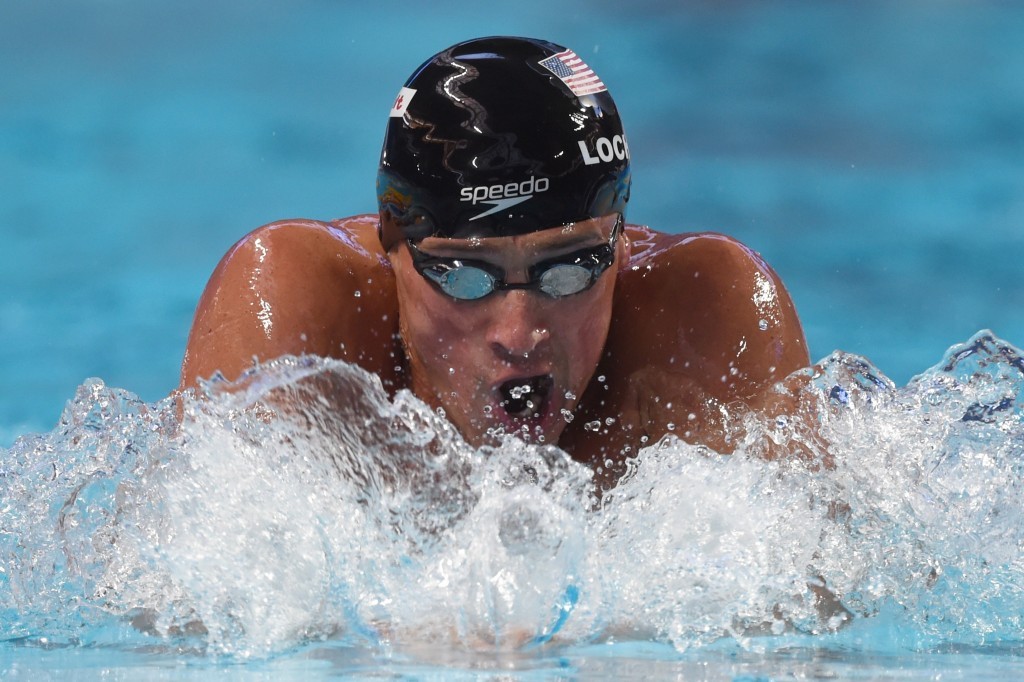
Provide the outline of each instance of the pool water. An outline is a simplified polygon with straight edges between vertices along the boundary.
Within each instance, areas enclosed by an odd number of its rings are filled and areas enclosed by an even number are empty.
[[[392,3],[385,8],[325,2],[105,2],[73,5],[12,0],[0,12],[0,381],[0,549],[0,671],[32,678],[165,677],[377,674],[395,676],[681,676],[708,679],[982,677],[1020,677],[1020,459],[1022,451],[1019,346],[1024,340],[1024,86],[1024,7],[1009,3],[611,2],[518,3],[499,17],[485,5]],[[451,499],[436,485],[422,485],[422,495],[330,474],[336,439],[307,437],[301,467],[286,442],[301,436],[286,422],[269,429],[231,417],[229,399],[193,407],[189,429],[177,433],[168,404],[195,302],[218,259],[235,240],[258,224],[285,217],[331,218],[370,210],[384,114],[402,81],[429,53],[466,37],[497,33],[535,35],[570,45],[602,75],[626,120],[635,174],[629,220],[667,231],[720,230],[745,240],[777,268],[795,298],[815,360],[838,349],[861,356],[836,355],[819,382],[822,422],[836,446],[836,471],[758,463],[754,440],[733,459],[705,459],[677,441],[643,455],[634,478],[594,514],[583,473],[550,453],[512,446],[497,454],[466,451],[414,404],[371,404],[364,418],[398,413],[422,430],[395,434],[422,471],[466,481],[467,495]],[[854,622],[837,634],[822,633],[808,605],[808,565],[843,595]],[[252,391],[300,390],[309,375],[356,382],[345,368],[283,366],[257,374]],[[357,431],[349,464],[375,460],[367,431]],[[781,635],[746,636],[782,605]],[[433,439],[443,443],[447,469],[416,455]],[[549,485],[507,477],[526,466],[551,473]],[[785,424],[762,424],[750,432],[793,440]],[[207,634],[175,636],[198,613]],[[139,615],[154,619],[148,632],[123,625]],[[839,516],[807,498],[851,508]]]
[[[736,454],[714,457],[671,436],[640,452],[627,477],[598,503],[590,486],[590,472],[555,448],[530,446],[510,438],[498,447],[470,449],[444,419],[406,392],[389,401],[376,378],[344,362],[286,357],[251,372],[234,391],[213,383],[206,398],[187,398],[152,403],[94,380],[82,385],[52,432],[18,439],[0,467],[0,497],[5,503],[0,546],[0,649],[19,670],[57,665],[129,672],[137,666],[188,673],[224,665],[242,675],[264,670],[420,676],[509,672],[536,675],[704,670],[708,679],[805,673],[813,676],[953,673],[965,669],[1012,677],[1019,671],[1024,590],[1024,522],[1024,354],[984,332],[953,348],[940,363],[899,388],[861,356],[833,353],[795,389],[803,419],[760,421],[736,415]],[[769,440],[782,450],[812,454],[770,463],[759,455]],[[823,585],[841,598],[842,607],[819,608],[814,587]],[[295,406],[269,417],[273,405]]]

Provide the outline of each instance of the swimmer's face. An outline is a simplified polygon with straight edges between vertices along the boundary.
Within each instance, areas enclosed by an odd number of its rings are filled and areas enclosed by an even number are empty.
[[[599,263],[611,242],[615,260],[584,291],[556,298],[535,289],[503,289],[474,300],[459,300],[446,294],[417,269],[409,243],[401,242],[388,253],[396,275],[401,337],[408,357],[413,392],[434,408],[441,408],[467,441],[476,446],[491,442],[502,433],[513,433],[530,442],[556,443],[598,363],[608,332],[617,269],[628,260],[628,242],[615,231],[616,217],[610,216],[519,236],[472,239],[426,238],[415,245],[421,269],[425,258],[432,263],[471,262],[501,276],[509,286],[529,282],[531,267],[537,276],[551,265],[566,262]]]

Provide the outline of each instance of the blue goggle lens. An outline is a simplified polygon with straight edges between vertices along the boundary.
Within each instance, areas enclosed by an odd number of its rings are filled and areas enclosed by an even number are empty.
[[[510,284],[504,281],[504,271],[490,263],[432,256],[421,251],[411,239],[408,243],[414,266],[419,273],[448,296],[460,300],[476,300],[485,297],[498,290],[517,289],[537,289],[552,298],[559,298],[579,293],[591,287],[600,275],[613,263],[615,255],[615,242],[622,227],[622,219],[620,215],[607,243],[570,254],[533,266],[530,272],[530,281],[523,284]]]
[[[462,300],[473,300],[487,296],[495,290],[496,278],[483,269],[471,266],[459,266],[448,270],[438,278],[428,277],[438,285],[444,293],[454,298]]]

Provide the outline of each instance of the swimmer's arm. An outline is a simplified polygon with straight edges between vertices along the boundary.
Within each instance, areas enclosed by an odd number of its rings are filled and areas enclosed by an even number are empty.
[[[311,354],[348,360],[380,375],[386,386],[395,379],[394,336],[397,330],[392,275],[376,244],[375,222],[368,218],[355,218],[335,225],[311,221],[285,221],[258,228],[233,246],[214,271],[199,302],[186,348],[181,375],[181,388],[188,388],[218,372],[233,381],[255,361],[266,361],[284,354]]]
[[[723,405],[740,405],[759,412],[781,409],[776,384],[797,371],[811,366],[803,330],[793,300],[776,272],[755,252],[736,240],[717,234],[703,234],[691,245],[700,251],[704,270],[692,272],[693,280],[706,279],[704,286],[694,285],[696,299],[704,301],[703,310],[685,331],[688,342],[701,366],[702,384],[707,387],[708,397]]]
[[[743,405],[744,409],[767,410],[771,405],[773,384],[810,363],[802,328],[791,298],[775,271],[757,254],[733,238],[711,233],[671,235],[634,227],[630,229],[633,257],[620,271],[612,323],[599,375],[608,379],[587,389],[585,421],[600,420],[601,430],[588,432],[572,429],[570,443],[582,452],[599,452],[599,463],[614,451],[651,444],[669,433],[724,453],[734,450],[723,406]],[[619,420],[612,427],[603,428],[609,418]]]
[[[674,347],[683,362],[696,363],[696,375],[712,397],[723,402],[735,400],[756,403],[765,390],[794,371],[809,366],[809,357],[803,330],[792,299],[778,275],[756,252],[734,239],[721,234],[703,233],[690,236],[664,255],[665,269],[672,272],[677,299],[675,307],[681,323],[675,330],[679,337]]]
[[[777,273],[755,252],[739,242],[723,235],[706,233],[686,237],[659,255],[659,266],[675,278],[664,286],[679,293],[676,300],[665,304],[682,323],[673,330],[677,336],[663,346],[671,349],[672,357],[660,359],[665,372],[653,380],[664,385],[661,402],[647,411],[653,427],[664,435],[669,418],[674,422],[676,435],[723,453],[733,452],[742,434],[741,418],[751,413],[761,421],[788,415],[795,439],[781,446],[765,438],[757,444],[762,455],[771,458],[796,455],[807,458],[828,458],[827,446],[815,431],[817,400],[803,388],[812,372],[793,373],[811,366],[803,330],[791,297]],[[675,409],[662,409],[666,399],[673,400]]]

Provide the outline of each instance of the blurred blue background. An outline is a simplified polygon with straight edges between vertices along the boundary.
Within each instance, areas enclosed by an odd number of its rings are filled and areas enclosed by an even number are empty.
[[[205,280],[227,248],[251,228],[282,217],[334,218],[373,210],[375,167],[387,112],[400,85],[422,60],[447,45],[476,35],[513,34],[541,37],[567,45],[583,56],[609,86],[627,125],[635,172],[629,219],[666,231],[716,230],[735,235],[763,254],[779,271],[797,302],[815,360],[838,348],[867,356],[899,384],[938,361],[946,348],[984,327],[1020,346],[1024,339],[1024,3],[990,1],[788,2],[539,2],[395,2],[131,0],[4,0],[0,16],[0,446],[29,431],[50,429],[77,385],[91,375],[155,401],[174,388],[187,331]]]

